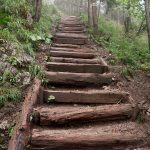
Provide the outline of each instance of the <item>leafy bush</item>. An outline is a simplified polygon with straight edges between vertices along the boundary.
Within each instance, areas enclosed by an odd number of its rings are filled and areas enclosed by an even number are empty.
[[[5,106],[3,105],[7,102],[16,102],[20,101],[21,97],[21,91],[16,88],[10,88],[6,87],[8,88],[2,87],[0,87],[0,107]]]
[[[35,76],[40,77],[44,76],[43,75],[42,67],[38,65],[34,62],[29,66],[29,71],[31,75],[35,77]]]
[[[130,33],[130,36],[124,34],[123,27],[110,19],[103,16],[100,16],[98,26],[98,31],[99,31],[97,35],[93,35],[93,31],[90,29],[89,28],[89,33],[93,36],[97,43],[108,49],[117,56],[117,58],[116,62],[121,62],[122,64],[127,66],[135,70],[135,68],[139,68],[145,70],[150,71],[150,64],[149,62],[150,58],[150,54],[148,50],[148,44],[147,39],[145,34],[139,36],[135,36],[135,33]]]
[[[0,86],[6,86],[6,87],[10,85],[14,86],[20,86],[17,83],[19,76],[23,71],[28,71],[25,69],[29,68],[28,70],[33,77],[37,76],[43,80],[43,76],[42,69],[39,65],[36,64],[35,59],[35,53],[36,47],[40,42],[49,43],[51,42],[51,36],[49,32],[52,27],[53,20],[54,21],[58,19],[57,14],[58,16],[56,8],[52,5],[45,5],[43,2],[42,12],[41,17],[39,22],[33,22],[32,17],[33,15],[33,6],[31,6],[32,2],[32,1],[25,0],[19,1],[21,0],[1,0],[0,3],[0,36],[5,42],[2,47],[3,52],[2,52],[6,57],[5,61],[9,63],[17,70],[17,74],[15,75],[8,69],[7,69],[2,73],[0,75]],[[15,88],[8,88],[8,90],[0,88],[0,107],[4,105],[6,101],[14,101],[20,98],[19,90]],[[32,56],[33,60],[31,64],[27,64],[26,67],[22,68],[18,65],[19,61],[18,56],[22,57],[22,53],[23,53],[25,52],[31,56]],[[30,16],[31,18],[27,18]],[[22,80],[19,82],[23,82]]]

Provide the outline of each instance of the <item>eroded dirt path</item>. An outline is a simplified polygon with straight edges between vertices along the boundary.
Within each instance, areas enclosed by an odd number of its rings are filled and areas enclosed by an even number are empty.
[[[32,117],[33,125],[31,129],[31,134],[30,141],[26,149],[37,150],[108,150],[112,149],[116,150],[133,149],[137,149],[144,150],[149,149],[150,143],[149,135],[143,124],[138,124],[135,120],[138,114],[138,110],[136,102],[132,98],[129,93],[113,88],[109,88],[118,83],[115,74],[109,70],[110,66],[105,62],[100,53],[89,45],[88,38],[85,33],[84,26],[78,17],[70,16],[61,19],[58,29],[54,37],[54,42],[51,48],[49,49],[50,53],[50,60],[46,65],[46,69],[45,73],[48,80],[48,86],[43,88],[42,92],[37,105],[33,108]]]

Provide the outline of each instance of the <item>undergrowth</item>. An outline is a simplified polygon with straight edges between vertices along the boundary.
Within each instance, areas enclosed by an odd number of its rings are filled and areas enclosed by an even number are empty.
[[[7,102],[20,100],[19,99],[21,91],[19,90],[21,85],[17,85],[17,81],[20,80],[20,74],[24,72],[28,72],[30,73],[32,77],[38,76],[41,80],[43,76],[42,69],[39,65],[36,64],[35,55],[37,48],[37,46],[41,43],[45,43],[50,44],[52,36],[48,33],[52,29],[52,25],[59,17],[59,16],[56,9],[53,5],[48,5],[44,3],[43,2],[42,9],[41,17],[39,21],[40,22],[35,22],[32,18],[34,12],[33,8],[32,1],[22,0],[23,1],[17,0],[1,0],[0,9],[0,39],[7,41],[8,45],[13,45],[13,47],[16,53],[14,54],[7,55],[8,51],[6,51],[7,59],[5,60],[13,66],[13,67],[17,68],[17,74],[12,74],[7,68],[4,72],[0,73],[0,107],[4,105],[6,101]],[[20,63],[18,59],[18,55],[23,52],[24,52],[26,53],[32,57],[32,61],[23,68],[23,67],[18,66],[18,63]],[[2,47],[0,47],[0,54],[4,51]],[[9,85],[13,86],[13,88],[7,89],[8,85]]]
[[[2,2],[0,14],[1,19],[0,24],[2,30],[0,30],[0,34],[2,38],[3,38],[17,46],[15,47],[19,49],[24,49],[27,53],[33,57],[34,55],[35,49],[36,51],[35,46],[40,42],[45,41],[43,42],[50,43],[51,41],[51,37],[48,33],[52,26],[52,22],[54,21],[54,17],[51,16],[53,15],[57,16],[57,11],[56,11],[54,6],[52,4],[51,6],[47,5],[43,5],[41,18],[39,22],[33,22],[32,18],[28,18],[28,14],[31,13],[32,15],[32,8],[29,3],[28,3],[24,0],[23,1],[13,0],[2,0]]]
[[[4,106],[6,102],[11,102],[15,103],[20,101],[21,99],[21,91],[18,89],[14,87],[10,88],[0,87],[0,108]]]
[[[134,31],[126,35],[122,26],[114,21],[110,20],[110,19],[103,16],[100,16],[99,20],[98,21],[98,33],[96,34],[94,34],[93,30],[90,28],[88,28],[88,32],[93,39],[94,39],[96,43],[102,46],[107,49],[117,57],[113,58],[115,59],[110,62],[114,64],[119,63],[123,63],[121,64],[125,66],[125,69],[123,70],[123,74],[132,74],[131,76],[135,73],[130,73],[137,69],[140,69],[147,72],[150,72],[150,54],[148,49],[148,45],[147,38],[146,34],[142,34],[138,36],[137,37]],[[86,25],[87,25],[87,16],[84,16],[83,14],[82,18]]]

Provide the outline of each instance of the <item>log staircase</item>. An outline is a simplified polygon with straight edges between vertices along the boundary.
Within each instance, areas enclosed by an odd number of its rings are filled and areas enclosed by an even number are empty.
[[[109,67],[99,54],[99,52],[93,49],[88,47],[88,38],[85,33],[85,29],[83,24],[78,17],[71,16],[62,18],[54,37],[54,42],[50,50],[50,62],[47,61],[45,74],[50,86],[43,88],[43,99],[33,110],[33,121],[34,123],[32,129],[29,149],[34,150],[117,150],[134,149],[144,147],[147,139],[146,135],[137,127],[136,122],[130,121],[136,117],[137,108],[129,93],[115,89],[104,89],[103,87],[111,84],[115,82],[113,73],[109,72]]]

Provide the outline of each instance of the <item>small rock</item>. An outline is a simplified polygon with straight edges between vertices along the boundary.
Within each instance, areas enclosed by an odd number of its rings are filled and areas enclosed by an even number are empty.
[[[0,129],[6,130],[9,126],[7,119],[6,121],[3,121],[0,125]]]
[[[31,78],[31,74],[28,72],[24,72],[23,77],[24,75],[23,84],[23,85],[27,85],[30,84]]]
[[[112,81],[115,81],[115,78],[112,78]]]
[[[149,117],[150,115],[150,108],[149,108],[146,113]]]

